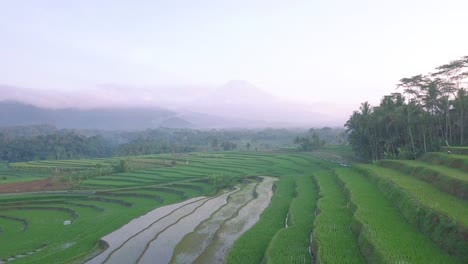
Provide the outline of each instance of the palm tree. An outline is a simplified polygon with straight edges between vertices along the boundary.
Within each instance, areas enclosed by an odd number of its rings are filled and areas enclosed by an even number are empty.
[[[463,87],[457,91],[457,95],[454,104],[456,109],[458,109],[460,114],[459,115],[460,136],[460,145],[464,145],[464,128],[465,124],[464,121],[465,117],[464,114],[466,107],[468,103],[468,96],[466,91]]]

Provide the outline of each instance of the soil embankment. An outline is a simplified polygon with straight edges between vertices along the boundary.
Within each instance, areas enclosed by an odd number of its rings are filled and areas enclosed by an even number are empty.
[[[22,182],[16,182],[10,183],[0,184],[0,193],[12,193],[33,192],[46,191],[57,190],[61,190],[69,188],[68,182],[61,181],[51,178],[46,179],[38,180]]]

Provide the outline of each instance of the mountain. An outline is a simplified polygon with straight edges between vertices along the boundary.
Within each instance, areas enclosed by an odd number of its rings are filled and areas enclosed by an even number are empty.
[[[151,86],[137,87],[113,85],[100,85],[95,90],[77,91],[58,91],[22,88],[0,84],[0,126],[7,126],[41,124],[50,124],[60,128],[137,130],[141,129],[161,127],[178,128],[254,128],[277,127],[313,127],[342,125],[345,119],[323,112],[331,113],[330,109],[334,108],[333,104],[309,105],[282,100],[276,97],[246,81],[235,80],[228,82],[217,89],[192,87],[178,88]]]
[[[252,84],[246,81],[238,80],[233,80],[228,82],[205,97],[198,100],[198,103],[204,104],[219,105],[240,105],[244,106],[261,105],[266,103],[270,103],[279,102],[277,98],[270,94],[258,88]]]
[[[160,127],[169,128],[195,128],[195,125],[188,121],[180,117],[174,116],[175,117],[170,117],[159,124]]]
[[[31,125],[49,123],[51,115],[51,111],[46,110],[35,106],[12,101],[5,101],[0,103],[0,126],[10,126],[27,125]]]
[[[204,113],[187,111],[179,112],[179,117],[195,125],[199,128],[213,128],[217,129],[228,128],[263,128],[271,126],[271,124],[262,121],[245,119],[239,118],[233,118],[222,116]]]
[[[111,109],[95,109],[85,110],[73,108],[57,109],[40,108],[35,106],[12,101],[2,101],[0,104],[0,126],[34,125],[41,124],[50,124],[60,128],[97,129],[111,130],[115,129],[134,130],[159,127],[162,122],[175,115],[175,113],[171,111],[159,108]]]
[[[1,134],[6,138],[10,138],[8,139],[23,137],[28,138],[35,137],[41,135],[48,135],[52,134],[57,133],[58,130],[55,126],[43,124],[38,124],[40,125],[36,125],[20,126],[22,125],[4,127],[0,127],[0,134]]]
[[[159,108],[107,108],[85,109],[70,108],[58,109],[52,109],[39,107],[14,101],[0,101],[0,127],[25,126],[46,124],[60,128],[88,129],[109,130],[143,130],[149,128],[157,128],[161,127],[170,128],[197,128],[201,129],[218,128],[251,128],[264,127],[267,125],[260,122],[253,122],[240,119],[228,118],[206,114],[186,111],[179,113],[165,109]]]
[[[228,118],[250,120],[250,126],[255,126],[254,122],[259,122],[258,126],[286,127],[303,126],[309,127],[313,126],[336,125],[330,122],[333,118],[325,114],[312,111],[310,106],[282,100],[268,93],[245,81],[230,81],[210,94],[196,101],[191,105],[187,107],[196,112],[221,116]]]
[[[62,90],[36,89],[0,84],[0,101],[7,100],[16,101],[37,106],[48,108],[65,108],[71,106],[82,109],[111,108],[117,107],[124,108],[151,108],[155,106],[168,109],[182,108],[187,104],[199,97],[205,96],[210,93],[214,89],[195,86],[139,86],[108,84],[104,84],[85,89],[75,90]]]

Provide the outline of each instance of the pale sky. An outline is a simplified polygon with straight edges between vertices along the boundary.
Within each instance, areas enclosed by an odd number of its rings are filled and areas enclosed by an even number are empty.
[[[366,100],[377,102],[383,95],[393,92],[398,79],[432,71],[435,67],[468,54],[468,0],[394,0],[390,1],[362,0],[289,0],[237,0],[233,1],[209,0],[126,1],[104,0],[49,1],[45,0],[0,0],[0,84],[38,89],[73,90],[91,89],[103,84],[113,84],[127,86],[171,86],[184,85],[217,87],[233,79],[246,80],[267,91],[283,98],[305,102],[333,102],[339,104],[358,104]]]

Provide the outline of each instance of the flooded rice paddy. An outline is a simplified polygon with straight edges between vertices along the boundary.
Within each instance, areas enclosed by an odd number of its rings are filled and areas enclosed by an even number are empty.
[[[114,263],[222,263],[233,242],[258,221],[263,211],[269,204],[273,194],[272,187],[275,179],[270,177],[260,177],[259,180],[253,180],[243,183],[234,190],[227,191],[215,197],[198,197],[179,203],[158,208],[130,222],[118,230],[117,230],[101,239],[108,244],[108,248],[99,255],[88,261],[88,264]]]

